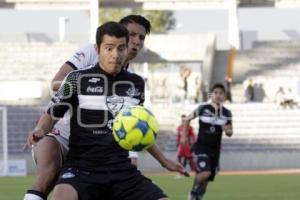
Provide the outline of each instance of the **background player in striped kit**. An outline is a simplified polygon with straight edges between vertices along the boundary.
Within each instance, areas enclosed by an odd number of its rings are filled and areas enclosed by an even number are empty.
[[[225,132],[226,136],[231,137],[233,133],[232,126],[232,116],[231,111],[224,107],[222,103],[225,101],[225,88],[223,84],[217,84],[214,84],[211,90],[211,98],[209,102],[199,105],[197,109],[192,112],[191,114],[186,117],[186,126],[192,120],[198,117],[199,119],[199,128],[197,140],[194,146],[195,159],[197,171],[192,190],[189,195],[189,200],[201,200],[206,190],[209,181],[213,181],[216,174],[219,170],[219,162],[221,147],[222,133]],[[185,127],[185,135],[187,134],[187,130]]]

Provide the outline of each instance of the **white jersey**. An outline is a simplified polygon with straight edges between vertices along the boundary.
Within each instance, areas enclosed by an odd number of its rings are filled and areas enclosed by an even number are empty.
[[[97,50],[95,45],[91,43],[88,43],[75,51],[73,55],[68,60],[66,63],[68,64],[76,70],[79,70],[91,67],[98,63],[99,59],[98,58]],[[52,131],[53,134],[62,136],[63,137],[68,140],[70,135],[70,117],[66,112],[65,116],[56,123]]]
[[[72,57],[66,62],[70,65],[76,70],[79,70],[87,68],[91,66],[93,66],[98,63],[99,59],[98,60],[98,55],[95,44],[89,43],[74,51],[76,52],[72,55]]]

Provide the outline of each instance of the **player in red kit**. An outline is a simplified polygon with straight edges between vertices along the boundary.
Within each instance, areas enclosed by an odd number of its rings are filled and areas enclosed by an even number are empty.
[[[184,132],[184,120],[186,117],[186,115],[181,115],[181,123],[177,128],[177,157],[179,162],[186,168],[187,163],[189,162],[190,167],[192,171],[195,171],[195,167],[192,156],[192,152],[191,150],[192,146],[195,142],[195,134],[194,134],[192,126],[190,125],[187,126],[187,134],[185,137]]]

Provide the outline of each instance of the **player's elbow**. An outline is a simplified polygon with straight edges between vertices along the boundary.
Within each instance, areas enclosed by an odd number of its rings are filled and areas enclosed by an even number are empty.
[[[56,81],[58,80],[53,79],[51,83],[51,87],[52,91],[56,92],[57,90],[58,92],[59,87],[60,89],[61,81]]]

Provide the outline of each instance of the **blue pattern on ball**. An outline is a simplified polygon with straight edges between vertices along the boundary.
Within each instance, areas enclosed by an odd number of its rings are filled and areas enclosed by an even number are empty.
[[[120,140],[121,139],[125,139],[126,135],[126,132],[123,126],[123,124],[120,129],[117,131],[116,132]]]
[[[139,120],[136,126],[136,128],[138,128],[142,131],[143,135],[146,135],[147,132],[149,127],[147,122],[143,121],[144,120]]]

